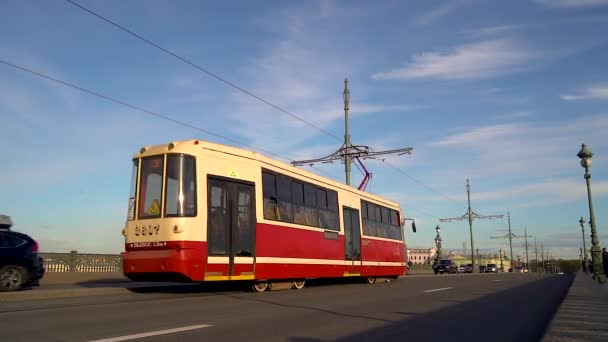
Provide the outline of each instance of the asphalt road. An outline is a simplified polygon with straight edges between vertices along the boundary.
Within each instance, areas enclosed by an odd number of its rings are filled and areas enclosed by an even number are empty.
[[[567,275],[542,277],[532,274],[511,274],[422,276],[403,278],[390,283],[364,284],[326,284],[306,287],[302,290],[275,291],[258,294],[243,291],[239,287],[216,284],[212,287],[190,286],[152,288],[122,295],[102,296],[0,303],[0,333],[3,341],[100,341],[104,342],[134,340],[146,342],[163,341],[289,341],[297,342],[318,341],[390,341],[424,338],[454,341],[539,341],[572,281],[572,277]]]

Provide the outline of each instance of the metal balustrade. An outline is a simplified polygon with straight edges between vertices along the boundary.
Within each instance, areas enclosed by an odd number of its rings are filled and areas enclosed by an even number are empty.
[[[110,254],[82,254],[75,251],[68,253],[40,253],[40,255],[44,260],[46,272],[122,272],[122,254],[118,255]]]

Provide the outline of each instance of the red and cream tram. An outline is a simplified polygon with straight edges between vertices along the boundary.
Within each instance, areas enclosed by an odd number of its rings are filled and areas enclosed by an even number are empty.
[[[134,159],[127,224],[122,233],[125,237],[124,272],[129,279],[147,281],[197,281],[250,280],[255,291],[265,291],[272,282],[292,282],[295,288],[303,288],[305,280],[313,278],[361,277],[372,283],[378,278],[390,279],[405,274],[405,245],[402,234],[402,212],[396,203],[247,150],[196,140],[189,140],[142,148]]]

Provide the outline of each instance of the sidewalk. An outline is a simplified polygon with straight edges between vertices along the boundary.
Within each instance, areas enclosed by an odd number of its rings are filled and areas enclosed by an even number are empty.
[[[569,291],[563,301],[548,328],[542,341],[544,342],[603,341],[608,341],[608,284],[600,285],[597,281],[592,279],[590,274],[579,272],[574,279]]]

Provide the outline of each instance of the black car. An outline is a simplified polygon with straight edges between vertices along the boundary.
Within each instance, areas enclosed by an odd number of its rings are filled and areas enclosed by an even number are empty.
[[[43,260],[38,254],[38,243],[28,235],[10,230],[12,223],[8,216],[0,215],[0,291],[16,291],[28,286],[35,286],[44,275],[45,270]]]
[[[456,263],[452,260],[448,259],[443,259],[445,260],[440,260],[439,263],[434,265],[434,272],[435,274],[440,273],[440,274],[447,273],[458,273],[458,267]]]

